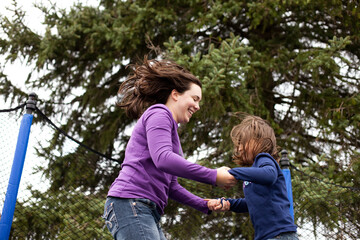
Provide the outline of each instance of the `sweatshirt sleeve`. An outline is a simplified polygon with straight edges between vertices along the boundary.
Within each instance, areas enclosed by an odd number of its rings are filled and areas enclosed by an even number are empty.
[[[258,159],[259,163],[259,167],[241,167],[230,169],[229,171],[237,180],[248,181],[255,183],[266,185],[271,185],[275,183],[277,178],[277,170],[274,162],[270,159],[266,157],[260,157],[262,158]]]
[[[246,200],[245,198],[241,198],[237,199],[226,198],[225,200],[229,201],[230,203],[230,210],[234,212],[241,213],[248,212],[248,208],[247,205]]]
[[[173,120],[167,111],[157,111],[151,114],[146,118],[144,123],[146,130],[147,143],[149,148],[150,155],[156,167],[162,171],[173,175],[193,180],[204,183],[215,185],[216,183],[216,176],[217,172],[216,169],[210,169],[195,163],[191,163],[175,152],[179,152],[179,149],[173,149],[173,130],[175,132]],[[174,137],[178,138],[177,131]]]
[[[178,202],[189,206],[193,208],[206,214],[210,214],[212,212],[208,209],[207,204],[207,202],[203,199],[193,194],[180,185],[177,180],[177,177],[174,176],[172,180],[170,189],[169,193],[169,197],[174,200]]]

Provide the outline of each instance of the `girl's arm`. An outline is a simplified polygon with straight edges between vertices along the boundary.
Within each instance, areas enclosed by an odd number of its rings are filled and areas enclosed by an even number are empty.
[[[278,175],[277,170],[275,164],[270,158],[266,157],[262,157],[257,160],[261,163],[258,167],[242,167],[234,168],[228,171],[238,180],[247,181],[260,184],[266,185],[270,185],[276,182],[277,177]]]
[[[248,212],[248,208],[247,205],[246,200],[245,198],[241,198],[235,199],[227,198],[223,200],[225,200],[230,202],[230,211],[237,212],[237,213],[241,213]]]

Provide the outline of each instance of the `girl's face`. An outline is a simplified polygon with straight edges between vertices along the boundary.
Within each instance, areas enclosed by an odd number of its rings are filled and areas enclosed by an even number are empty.
[[[174,90],[172,94],[175,100],[172,107],[169,108],[172,109],[173,116],[176,122],[179,123],[187,123],[195,112],[199,110],[200,108],[199,104],[202,98],[202,93],[201,88],[197,84],[191,83],[190,85],[190,89],[181,94]]]

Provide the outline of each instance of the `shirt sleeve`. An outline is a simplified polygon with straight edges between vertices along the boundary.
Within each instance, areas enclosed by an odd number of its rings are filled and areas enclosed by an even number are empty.
[[[207,206],[207,202],[203,199],[193,194],[180,185],[177,180],[177,177],[174,176],[172,180],[170,189],[169,193],[169,197],[174,200],[178,202],[189,206],[204,213],[209,214],[211,213]]]
[[[148,116],[145,121],[147,142],[150,154],[155,166],[162,171],[173,175],[209,184],[216,185],[216,176],[217,172],[216,169],[210,169],[195,163],[191,163],[175,152],[179,152],[179,150],[174,151],[173,146],[173,136],[178,137],[177,132],[174,135],[172,131],[176,131],[174,128],[172,119],[166,111],[158,111]]]
[[[241,213],[248,212],[248,208],[247,205],[246,200],[245,198],[241,198],[237,199],[226,198],[225,200],[229,201],[230,203],[230,210],[234,212]]]
[[[260,157],[262,158],[258,159],[259,163],[259,167],[241,167],[230,169],[229,171],[237,180],[248,181],[255,183],[266,185],[271,185],[275,183],[277,179],[278,173],[277,174],[277,169],[274,162],[270,159],[267,157]]]

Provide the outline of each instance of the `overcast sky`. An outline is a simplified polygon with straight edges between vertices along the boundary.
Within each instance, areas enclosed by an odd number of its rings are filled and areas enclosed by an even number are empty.
[[[45,33],[45,28],[41,23],[44,17],[41,11],[33,5],[42,3],[45,5],[50,5],[48,0],[17,0],[18,6],[22,8],[26,13],[25,20],[25,24],[29,27],[34,31],[40,34]],[[0,56],[0,61],[1,67],[4,71],[10,81],[17,87],[25,91],[32,91],[25,88],[24,83],[32,67],[30,66],[25,66],[21,61],[17,60],[13,63],[5,63],[4,57]],[[52,0],[51,2],[56,4],[57,8],[63,8],[68,9],[76,3],[80,2],[86,5],[98,6],[99,0]],[[13,13],[10,9],[14,9],[13,0],[1,0],[0,14],[7,17],[11,19]],[[4,103],[2,98],[0,100],[1,109],[5,109],[3,108],[9,107],[9,103]],[[45,99],[46,92],[36,92],[38,96],[42,96],[42,99]],[[0,32],[1,37],[4,37],[4,33]],[[35,73],[32,77],[37,77]]]

